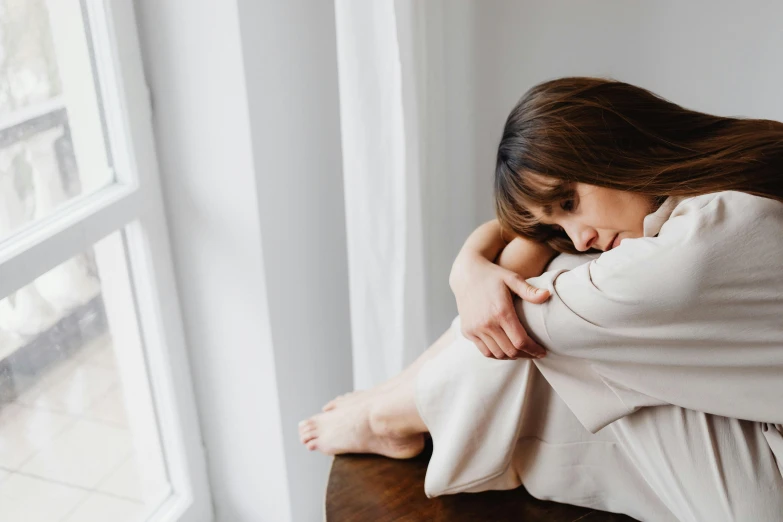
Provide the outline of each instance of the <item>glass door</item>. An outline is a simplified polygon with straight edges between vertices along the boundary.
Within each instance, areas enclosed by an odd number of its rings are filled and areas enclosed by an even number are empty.
[[[174,284],[152,136],[150,102],[143,76],[131,0],[0,0],[0,520],[27,522],[78,522],[210,521],[210,502]]]

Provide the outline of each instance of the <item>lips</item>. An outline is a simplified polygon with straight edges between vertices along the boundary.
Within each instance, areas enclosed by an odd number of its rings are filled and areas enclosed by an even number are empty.
[[[619,243],[619,234],[618,232],[608,244],[607,246],[604,250],[604,252],[611,250],[616,247]]]

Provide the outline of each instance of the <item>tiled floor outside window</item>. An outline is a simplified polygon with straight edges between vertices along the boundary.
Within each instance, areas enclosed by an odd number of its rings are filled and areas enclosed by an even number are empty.
[[[14,400],[0,405],[0,522],[140,522],[146,518],[145,498],[134,455],[133,440],[126,417],[122,391],[108,335],[103,335],[72,356],[50,369],[34,384]]]

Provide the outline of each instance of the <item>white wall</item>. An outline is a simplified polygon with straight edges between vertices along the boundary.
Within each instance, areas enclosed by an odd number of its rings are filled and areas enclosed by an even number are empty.
[[[538,82],[565,75],[609,76],[645,87],[684,106],[722,114],[755,116],[783,120],[783,29],[783,2],[768,0],[741,2],[722,0],[631,2],[624,0],[594,0],[586,3],[569,0],[427,0],[426,11],[428,84],[436,87],[427,106],[430,122],[427,135],[430,167],[424,185],[427,261],[427,309],[430,341],[439,335],[457,311],[447,281],[452,261],[468,234],[479,224],[494,217],[492,187],[496,149],[506,116],[524,92]]]
[[[454,297],[448,285],[450,269],[456,255],[467,237],[479,223],[475,191],[478,176],[475,167],[475,105],[474,92],[475,56],[474,41],[475,23],[474,18],[475,0],[429,0],[419,4],[425,38],[419,69],[424,77],[421,82],[425,89],[424,128],[422,134],[427,142],[421,145],[425,165],[422,181],[425,256],[427,264],[425,277],[426,291],[427,334],[429,342],[434,342],[450,324],[457,312]]]
[[[153,103],[154,121],[177,278],[217,522],[308,521],[321,519],[329,459],[319,454],[311,454],[298,442],[297,421],[319,410],[324,402],[351,388],[350,341],[333,5],[319,0],[257,2],[250,0],[138,0],[140,30]]]
[[[292,0],[269,2],[239,0],[239,19],[249,102],[248,106],[257,184],[257,193],[273,339],[284,443],[293,521],[322,520],[326,483],[331,459],[317,452],[309,453],[299,441],[297,423],[319,411],[328,400],[352,388],[351,349],[346,234],[340,129],[334,4],[327,0]]]
[[[586,2],[563,0],[489,0],[475,3],[474,34],[470,37],[475,44],[475,60],[472,115],[476,120],[474,160],[477,182],[478,219],[492,218],[491,185],[496,148],[506,116],[520,96],[531,86],[544,80],[567,75],[606,75],[645,87],[683,106],[726,115],[745,115],[783,120],[783,29],[783,2],[772,0],[740,2],[721,0],[635,2],[623,0],[597,0]],[[466,155],[461,145],[451,150],[458,156]]]

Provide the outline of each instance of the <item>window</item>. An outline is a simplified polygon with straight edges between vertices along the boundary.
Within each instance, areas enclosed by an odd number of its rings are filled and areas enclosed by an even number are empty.
[[[131,0],[0,0],[0,520],[127,522],[154,520],[207,520],[209,500],[202,471],[199,434],[188,382],[178,309],[167,248],[166,229],[151,132],[149,103],[142,73]]]

